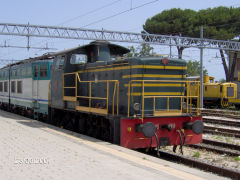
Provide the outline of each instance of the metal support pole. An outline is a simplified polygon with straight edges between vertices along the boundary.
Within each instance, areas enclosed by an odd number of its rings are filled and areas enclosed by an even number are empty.
[[[204,104],[203,103],[203,26],[201,26],[200,29],[200,37],[202,41],[201,43],[200,52],[200,88],[201,86],[200,91],[201,89],[200,94],[200,108],[203,108]]]
[[[171,43],[172,38],[170,38],[170,58],[172,58],[172,41]]]

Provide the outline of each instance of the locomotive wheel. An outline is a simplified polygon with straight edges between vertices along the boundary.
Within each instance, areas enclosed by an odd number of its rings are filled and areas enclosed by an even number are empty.
[[[67,116],[64,120],[64,122],[66,122],[65,128],[69,130],[74,130],[75,119],[73,116],[72,118],[70,114],[68,115]]]
[[[78,121],[78,132],[81,133],[85,133],[85,125],[86,127],[85,122],[84,116],[80,116],[78,119],[77,117]]]
[[[221,104],[222,108],[225,108],[229,106],[229,105],[228,101],[224,100],[221,100]]]
[[[59,115],[58,120],[58,126],[68,130],[74,130],[74,122],[75,122],[74,118],[71,118],[71,114],[66,114],[65,116],[61,117]]]
[[[237,110],[240,110],[240,105],[238,104],[236,104],[234,105]]]
[[[86,121],[86,134],[89,136],[93,136],[93,134],[94,128],[93,130],[92,116],[91,115],[87,116],[89,117]]]

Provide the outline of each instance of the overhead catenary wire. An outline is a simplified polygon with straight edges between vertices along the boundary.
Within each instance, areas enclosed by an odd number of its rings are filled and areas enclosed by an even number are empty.
[[[160,0],[153,0],[155,1],[148,2],[135,7],[130,7],[130,9],[123,11],[117,13],[112,15],[98,20],[90,23],[83,26],[82,27],[82,28],[85,27],[98,23],[99,23],[101,22],[117,16],[133,10],[137,9],[142,7],[156,2]]]
[[[95,9],[89,11],[85,13],[78,16],[74,17],[62,22],[63,23],[56,24],[58,25],[62,25],[70,22],[80,18],[84,17],[88,15],[96,12],[105,8],[113,5],[123,0],[116,0],[110,3]]]
[[[92,25],[106,20],[117,16],[133,10],[137,9],[142,7],[156,2],[160,0],[153,0],[155,1],[151,1],[140,5],[135,7],[132,7],[132,3],[130,9],[120,12],[110,16],[104,18],[97,21],[95,21],[86,25],[82,26],[82,27],[86,27]],[[100,9],[99,10],[114,4],[118,2],[119,1],[121,1],[119,0],[117,1],[115,1],[107,5],[103,6],[99,8],[96,9]],[[90,12],[92,12],[91,13],[95,11],[93,10],[85,14],[90,14]],[[76,16],[75,18],[77,18]],[[74,19],[73,17],[72,19]]]
[[[113,5],[123,0],[116,0],[112,2],[100,7],[89,11],[85,13],[80,15],[67,20],[61,23],[57,24],[58,25],[62,25],[70,22],[80,18],[84,17],[88,15],[96,12],[101,10],[105,8]],[[42,40],[41,42],[37,42],[32,45],[38,44],[43,42]],[[15,37],[14,39],[16,39]]]

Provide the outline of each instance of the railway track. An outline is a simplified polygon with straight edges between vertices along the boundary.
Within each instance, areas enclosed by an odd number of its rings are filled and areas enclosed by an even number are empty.
[[[227,143],[226,143],[215,141],[203,139],[203,142],[200,144],[190,145],[188,146],[197,149],[205,149],[205,150],[214,152],[225,155],[232,156],[240,156],[240,146]]]
[[[240,119],[240,111],[231,111],[227,110],[211,109],[201,109],[201,114],[204,116],[211,116],[224,117],[236,119]]]
[[[204,133],[208,133],[213,134],[221,135],[233,137],[240,138],[240,130],[232,129],[223,128],[210,126],[204,125]]]
[[[216,141],[205,139],[203,139],[203,143],[205,144],[221,147],[226,147],[230,149],[240,151],[240,146],[238,145],[226,143],[222,142]]]
[[[213,124],[225,125],[227,126],[240,127],[240,121],[238,120],[233,120],[219,119],[221,118],[217,119],[209,117],[203,117],[203,122]]]
[[[239,179],[240,177],[240,171],[232,170],[234,169],[225,168],[208,163],[203,162],[195,159],[194,158],[190,158],[179,155],[161,150],[159,150],[160,154],[160,158],[163,159],[178,163],[181,163],[192,167],[210,172],[217,174],[221,176],[228,177],[234,179]],[[153,151],[152,154],[153,156],[157,156],[157,153]]]

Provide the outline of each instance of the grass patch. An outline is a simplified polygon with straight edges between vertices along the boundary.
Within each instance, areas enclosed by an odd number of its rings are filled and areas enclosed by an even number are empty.
[[[219,140],[223,140],[223,137],[221,136],[217,136],[216,139]]]
[[[234,158],[234,160],[239,161],[240,161],[240,156],[238,156]]]
[[[232,140],[228,137],[225,138],[225,139],[227,143],[230,143],[231,141]]]
[[[192,157],[198,157],[196,158],[200,157],[200,152],[195,152]]]

